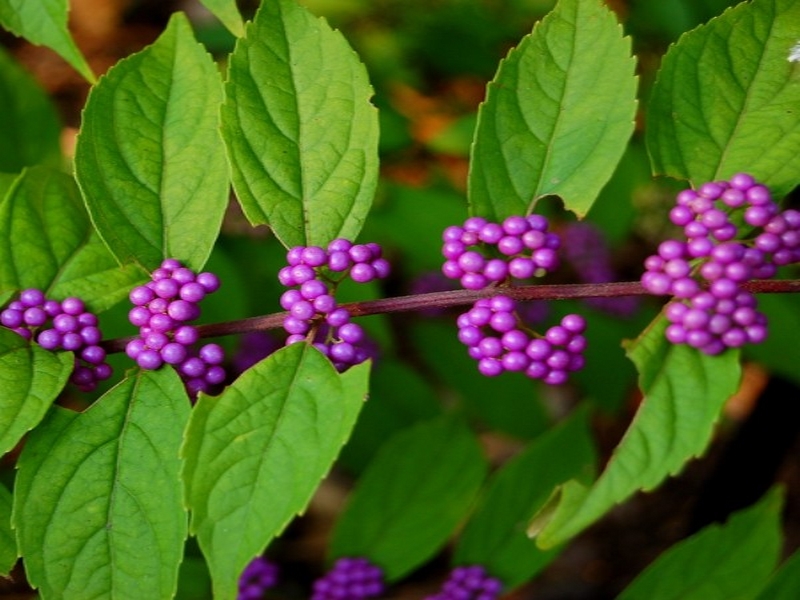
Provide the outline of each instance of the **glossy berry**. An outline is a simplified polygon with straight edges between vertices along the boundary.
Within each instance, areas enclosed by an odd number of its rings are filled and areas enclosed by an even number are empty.
[[[440,592],[432,596],[428,596],[425,600],[495,600],[500,594],[502,590],[502,583],[496,578],[490,576],[483,566],[477,565],[455,567],[451,572],[448,578],[444,583]]]
[[[260,600],[266,591],[277,584],[279,572],[277,565],[262,556],[258,556],[251,561],[239,577],[238,586],[237,600]]]

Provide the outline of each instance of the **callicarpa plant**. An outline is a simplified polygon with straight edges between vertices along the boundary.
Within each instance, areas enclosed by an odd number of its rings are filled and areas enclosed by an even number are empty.
[[[337,14],[367,66],[342,34],[295,0],[264,0],[244,19],[234,0],[201,0],[227,44],[215,44],[196,13],[174,12],[156,40],[97,75],[67,30],[68,0],[0,1],[0,25],[19,38],[51,48],[84,78],[88,88],[73,155],[62,150],[60,118],[50,98],[7,50],[0,51],[0,445],[4,458],[0,488],[0,571],[47,599],[296,598],[355,600],[370,598],[489,599],[537,597],[558,557],[602,529],[613,509],[659,497],[690,461],[738,434],[729,399],[749,397],[755,415],[774,381],[800,383],[797,365],[800,217],[792,192],[800,182],[800,0],[617,2],[558,0],[545,15],[529,2],[505,8],[530,29],[497,64],[510,22],[486,34],[486,5],[417,6],[392,23],[433,33],[437,10],[452,36],[382,37],[377,7],[359,6],[357,17]],[[769,476],[746,501],[672,534],[612,591],[623,599],[776,599],[800,595],[800,566],[782,510],[799,492]],[[387,83],[389,65],[413,83],[412,57],[425,48],[439,68],[471,61],[489,42],[495,49],[482,99],[433,135],[409,137],[407,94]],[[346,501],[316,538],[318,551],[297,550],[321,494],[343,478]],[[392,176],[391,167],[412,155],[435,163],[424,186]],[[468,166],[463,188],[445,168],[453,162]],[[772,474],[753,446],[746,465]],[[464,32],[477,35],[458,57],[452,52]],[[762,384],[741,385],[743,373],[761,372]],[[608,589],[570,597],[611,597]],[[773,433],[793,423],[777,419]]]

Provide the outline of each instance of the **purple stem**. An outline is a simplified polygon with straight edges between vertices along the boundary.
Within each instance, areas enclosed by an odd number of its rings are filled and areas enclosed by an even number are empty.
[[[425,309],[440,308],[473,304],[478,299],[503,293],[517,300],[554,300],[582,298],[650,295],[639,282],[616,282],[612,283],[586,284],[535,285],[508,287],[492,287],[479,290],[461,290],[429,293],[342,304],[354,317],[385,313],[415,311]],[[226,322],[197,326],[198,331],[203,338],[280,328],[286,312],[267,315]],[[800,280],[755,280],[742,284],[742,288],[753,293],[800,293]],[[122,352],[131,337],[103,341],[102,345],[108,353]]]

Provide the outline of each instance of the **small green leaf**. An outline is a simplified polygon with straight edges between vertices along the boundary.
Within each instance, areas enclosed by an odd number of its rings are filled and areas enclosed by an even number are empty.
[[[757,600],[796,600],[797,593],[800,588],[800,551],[796,551],[792,556],[787,559],[773,575],[768,584],[757,597]]]
[[[17,548],[16,540],[11,527],[12,495],[4,485],[0,484],[0,575],[7,576],[15,564],[19,554]]]
[[[324,477],[350,433],[367,391],[368,365],[355,367],[340,375],[320,352],[306,344],[296,344],[278,351],[249,369],[218,397],[201,396],[194,410],[186,432],[183,446],[185,499],[192,512],[191,531],[196,534],[212,576],[215,598],[234,598],[238,576],[253,557],[261,553],[274,536],[278,535],[296,514],[303,511],[320,481]]]
[[[195,40],[185,16],[176,12],[167,28],[153,45],[117,63],[91,91],[83,116],[83,122],[77,143],[75,161],[76,175],[93,222],[102,238],[121,263],[135,262],[150,271],[166,257],[178,258],[195,270],[203,266],[217,237],[228,198],[228,173],[219,128],[218,114],[222,93],[220,74],[211,58]]]
[[[143,278],[145,273],[133,265],[121,268],[94,231],[74,180],[66,174],[44,167],[31,167],[19,176],[0,204],[0,291],[36,288],[44,290],[49,297],[60,299],[73,295],[81,297],[93,311],[105,310],[127,296],[130,287]]]
[[[68,15],[68,0],[5,0],[0,3],[0,25],[18,36],[23,37],[34,44],[47,46],[57,53],[91,83],[95,82],[95,77],[87,63],[71,36],[67,27]]]
[[[38,164],[49,164],[56,167],[61,159],[60,143],[61,125],[56,110],[48,97],[32,78],[0,47],[0,171],[17,173],[27,166]]]
[[[566,208],[581,216],[585,215],[620,160],[634,126],[636,83],[630,40],[622,36],[622,30],[613,13],[598,0],[560,0],[558,4],[502,62],[495,78],[488,86],[486,102],[480,107],[470,166],[468,195],[472,214],[499,220],[511,215],[528,213],[538,199],[548,195],[560,195]]]
[[[493,475],[477,509],[463,530],[453,558],[455,564],[463,565],[482,564],[492,576],[500,579],[506,592],[531,578],[557,556],[558,550],[540,550],[526,535],[526,525],[531,513],[543,505],[555,486],[571,478],[593,475],[595,454],[588,425],[588,412],[584,409],[562,424],[539,437],[522,452],[505,464],[502,469]]]
[[[24,435],[41,421],[54,401],[65,386],[74,367],[74,356],[69,352],[55,353],[45,350],[7,329],[0,327],[0,416],[0,457],[16,446]]]
[[[291,0],[264,2],[231,57],[225,100],[222,111],[223,134],[232,168],[234,188],[248,218],[254,224],[269,224],[285,246],[324,244],[337,237],[356,238],[370,207],[378,176],[377,144],[378,140],[377,112],[370,102],[372,90],[364,67],[341,34]]]
[[[708,181],[725,179],[740,171],[748,172],[770,187],[777,197],[781,197],[795,186],[800,179],[800,165],[796,159],[800,151],[800,65],[786,59],[800,36],[797,25],[800,20],[800,3],[795,0],[754,0],[737,6],[705,25],[683,35],[664,57],[653,91],[648,112],[647,141],[654,171],[690,181],[696,186]]]
[[[735,514],[723,525],[711,525],[689,538],[680,542],[662,554],[621,593],[617,600],[748,600],[753,598],[764,585],[778,561],[782,544],[780,517],[784,496],[777,490],[773,490],[754,506]],[[795,587],[793,598],[798,594]]]
[[[244,34],[244,24],[235,0],[201,0],[201,2],[210,12],[215,15],[229,31],[239,38]]]
[[[614,505],[623,501],[638,490],[652,490],[667,477],[678,472],[688,460],[701,454],[707,447],[723,404],[738,388],[741,370],[738,352],[730,350],[719,356],[708,356],[687,346],[670,344],[665,338],[666,320],[661,315],[639,339],[628,345],[628,355],[635,364],[639,373],[639,385],[645,397],[635,417],[600,478],[589,488],[573,480],[555,492],[548,504],[536,515],[529,529],[529,534],[538,536],[537,543],[544,548],[552,547],[569,539],[599,518]]]
[[[182,432],[189,415],[189,402],[180,379],[171,368],[157,371],[134,372],[82,414],[55,407],[41,426],[31,434],[20,458],[14,496],[13,521],[29,581],[40,590],[43,597],[85,600],[89,598],[172,598],[176,590],[178,571],[187,531],[186,514],[181,504],[178,451]]]
[[[363,556],[381,567],[388,581],[399,579],[434,555],[444,544],[469,510],[486,474],[487,464],[477,440],[463,422],[452,418],[441,417],[417,425],[392,436],[381,448],[362,475],[335,527],[330,552],[333,557]]]

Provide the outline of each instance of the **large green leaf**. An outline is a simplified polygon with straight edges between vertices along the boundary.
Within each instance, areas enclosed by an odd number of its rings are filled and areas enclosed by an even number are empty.
[[[708,445],[723,404],[738,388],[741,370],[738,352],[730,350],[719,356],[708,356],[685,345],[672,345],[664,339],[666,320],[661,315],[639,339],[628,345],[628,355],[638,368],[640,387],[645,396],[635,417],[600,478],[589,488],[576,481],[570,481],[560,488],[534,519],[529,532],[538,536],[537,543],[544,548],[551,547],[571,538],[600,517],[611,508],[639,490],[652,490],[667,477],[678,472],[688,460],[701,454]]]
[[[756,600],[795,600],[798,590],[800,590],[800,551],[796,551],[793,555],[787,559],[773,575],[771,579],[758,596]]]
[[[727,178],[738,171],[748,171],[782,197],[800,181],[800,163],[796,160],[800,150],[800,64],[787,60],[790,50],[800,37],[800,0],[755,0],[740,5],[681,37],[665,56],[653,92],[648,113],[647,141],[654,171],[690,181],[695,185],[708,181]]]
[[[60,146],[61,125],[55,109],[47,96],[37,84],[4,50],[0,47],[0,171],[19,173],[24,167],[42,163],[57,165],[61,157]]]
[[[201,0],[202,4],[220,20],[230,32],[240,38],[244,33],[244,26],[243,21],[235,0]]]
[[[196,270],[203,266],[217,237],[228,198],[228,173],[219,128],[219,110],[222,94],[220,74],[211,58],[195,40],[185,16],[176,12],[166,29],[154,44],[118,63],[102,78],[89,95],[77,144],[75,162],[76,174],[92,219],[101,236],[121,263],[136,262],[148,269],[154,269],[166,257],[175,257]]]
[[[470,509],[486,473],[486,460],[474,435],[464,423],[454,418],[442,417],[416,425],[393,436],[380,449],[361,477],[336,525],[331,543],[331,554],[336,557],[363,556],[382,568],[387,580],[399,579],[434,555],[443,545]]]
[[[249,369],[218,397],[200,396],[186,432],[182,453],[185,458],[184,476],[186,501],[192,512],[191,531],[196,534],[211,573],[216,597],[233,598],[238,576],[252,558],[261,553],[274,536],[278,535],[295,515],[304,510],[321,479],[326,473],[349,435],[367,392],[368,364],[355,367],[340,375],[320,352],[306,344],[296,344],[278,351]]]
[[[587,212],[619,162],[634,127],[636,83],[630,40],[622,36],[622,30],[613,13],[598,0],[560,0],[556,6],[501,64],[494,80],[489,84],[485,103],[480,108],[469,173],[469,200],[471,213],[499,220],[513,214],[526,214],[539,198],[548,195],[559,195],[568,209],[582,217]]]
[[[17,290],[32,287],[44,290],[49,297],[60,299],[72,295],[81,297],[93,311],[105,310],[126,296],[131,286],[144,277],[144,273],[133,264],[121,268],[94,231],[74,180],[64,173],[44,167],[33,167],[24,171],[13,184],[0,204],[0,291]]]
[[[7,576],[10,572],[16,562],[18,555],[16,540],[11,527],[12,495],[4,485],[0,484],[0,575]]]
[[[669,549],[660,556],[623,591],[617,600],[749,600],[755,597],[767,580],[779,559],[782,543],[780,520],[783,499],[778,490],[773,490],[757,504],[735,514],[723,525],[712,525]],[[799,591],[795,587],[793,599]]]
[[[264,2],[232,55],[222,114],[223,132],[232,168],[234,188],[248,218],[254,224],[269,224],[279,239],[287,246],[315,244],[322,246],[338,236],[355,239],[370,208],[378,174],[377,143],[378,139],[377,112],[369,101],[372,91],[365,69],[340,33],[335,31],[291,0]]]
[[[555,486],[573,478],[593,477],[596,459],[588,423],[588,412],[583,409],[564,423],[542,435],[494,474],[482,498],[479,506],[463,530],[453,558],[455,564],[482,564],[492,576],[500,579],[506,591],[527,581],[554,559],[558,553],[557,549],[541,550],[526,535],[526,525],[531,513],[544,504]]]
[[[67,28],[68,14],[68,0],[1,0],[0,5],[0,25],[18,36],[24,37],[33,44],[47,46],[56,52],[90,82],[94,83],[95,77],[80,51],[75,44]]]
[[[171,598],[176,590],[178,571],[187,532],[187,517],[181,501],[179,446],[190,407],[183,385],[173,370],[133,372],[81,415],[56,407],[31,435],[20,458],[14,496],[13,522],[29,581],[40,590],[43,597],[86,600],[92,598]]]
[[[53,402],[66,384],[74,366],[74,358],[70,352],[54,353],[33,344],[6,328],[0,327],[0,410],[0,456],[13,449],[23,436],[42,420]]]

